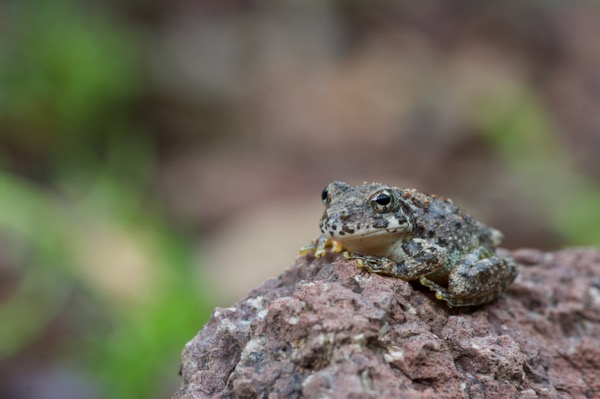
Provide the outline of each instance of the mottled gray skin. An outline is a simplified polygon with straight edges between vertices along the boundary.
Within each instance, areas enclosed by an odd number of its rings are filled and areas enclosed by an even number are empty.
[[[514,259],[499,257],[495,250],[502,240],[502,235],[498,230],[488,227],[454,205],[450,200],[424,194],[412,189],[401,189],[378,183],[351,186],[345,183],[336,181],[328,185],[323,192],[323,201],[326,207],[320,222],[320,227],[323,235],[311,249],[318,255],[322,254],[326,245],[332,244],[343,246],[346,258],[357,260],[357,265],[371,272],[398,277],[404,280],[416,280],[436,292],[436,298],[445,300],[450,306],[477,305],[491,301],[503,292],[517,276],[517,268]]]

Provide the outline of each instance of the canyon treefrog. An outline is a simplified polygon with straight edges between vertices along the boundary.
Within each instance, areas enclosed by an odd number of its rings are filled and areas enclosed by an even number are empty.
[[[326,209],[319,223],[322,235],[316,242],[301,249],[302,253],[313,252],[318,258],[324,254],[326,247],[331,246],[333,252],[339,252],[343,249],[346,258],[356,260],[358,266],[370,272],[398,277],[404,280],[417,280],[435,292],[438,299],[444,300],[451,306],[468,306],[489,302],[505,291],[517,275],[517,266],[511,257],[499,257],[494,250],[504,238],[499,231],[485,225],[453,204],[451,200],[422,193],[414,189],[401,189],[384,184],[374,183],[355,186],[336,181],[330,184],[323,190],[322,199]]]

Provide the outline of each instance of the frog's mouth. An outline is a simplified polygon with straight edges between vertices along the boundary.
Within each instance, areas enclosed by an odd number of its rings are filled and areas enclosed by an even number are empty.
[[[341,241],[345,241],[355,239],[363,239],[378,238],[385,236],[391,236],[393,240],[397,240],[399,236],[407,234],[411,229],[411,223],[400,223],[396,220],[385,219],[377,221],[370,225],[347,225],[326,220],[321,222],[321,232],[326,235],[331,237],[336,240]]]
[[[334,239],[341,241],[370,238],[385,236],[393,236],[395,241],[400,236],[407,234],[407,229],[398,227],[400,228],[381,229],[373,230],[355,231],[351,233],[346,232],[342,231],[329,232],[325,232],[325,234],[330,235]]]

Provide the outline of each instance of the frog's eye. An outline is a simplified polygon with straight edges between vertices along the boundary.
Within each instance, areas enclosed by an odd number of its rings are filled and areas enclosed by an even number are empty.
[[[388,190],[382,190],[372,195],[370,199],[370,205],[376,212],[380,213],[384,213],[389,212],[393,210],[395,206],[395,200],[393,194]]]
[[[329,198],[328,187],[325,187],[322,192],[321,194],[321,198],[324,205],[327,205],[329,201]]]

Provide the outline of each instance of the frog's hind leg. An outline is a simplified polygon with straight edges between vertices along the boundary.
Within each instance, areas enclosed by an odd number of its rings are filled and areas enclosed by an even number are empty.
[[[464,257],[450,273],[446,292],[442,291],[439,295],[452,306],[465,306],[483,304],[491,301],[507,289],[517,276],[517,268],[513,258],[502,258],[495,256],[481,259],[477,259],[477,254],[473,253]],[[438,290],[436,288],[436,296],[438,296]],[[431,284],[423,284],[431,287]]]
[[[497,297],[498,292],[492,292],[485,295],[472,298],[466,297],[462,298],[451,295],[446,287],[445,288],[423,276],[419,280],[420,284],[429,288],[433,291],[435,291],[435,295],[437,299],[446,301],[449,307],[470,306],[483,304],[491,301]]]
[[[512,258],[502,258],[494,256],[492,257],[479,260],[473,264],[469,262],[462,262],[450,273],[449,282],[449,294],[456,296],[464,296],[462,295],[477,296],[492,292],[502,292],[513,282],[518,273],[516,265]]]

